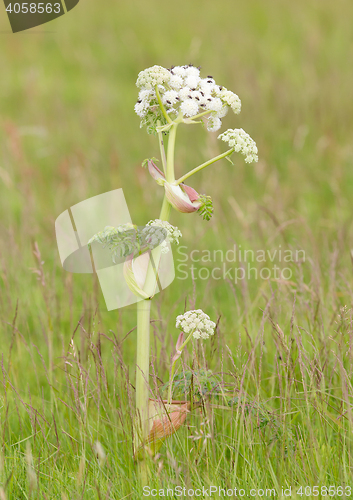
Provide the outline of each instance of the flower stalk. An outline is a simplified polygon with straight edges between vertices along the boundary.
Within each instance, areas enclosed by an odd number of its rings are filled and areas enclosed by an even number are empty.
[[[190,340],[192,336],[196,339],[208,339],[211,334],[213,336],[216,325],[213,321],[210,320],[209,316],[200,309],[190,311],[178,316],[176,319],[176,327],[181,329],[182,331],[178,338],[176,345],[176,351],[173,357],[168,388],[168,403],[170,403],[172,399],[172,385],[174,377],[176,363],[180,357],[183,350]],[[189,334],[184,342],[184,333]]]
[[[168,404],[171,404],[172,398],[172,385],[174,377],[176,364],[181,355],[184,348],[192,337],[193,332],[191,332],[185,341],[184,343],[183,341],[184,335],[183,331],[179,336],[176,346],[176,352],[172,360],[172,364],[170,372],[170,376],[168,389],[168,393],[167,400]],[[183,342],[180,344],[179,346],[180,342]]]
[[[186,174],[175,181],[175,185],[178,185],[182,183],[187,179],[196,173],[210,165],[216,162],[233,154],[234,152],[234,148],[232,148],[227,151],[196,167],[190,171]]]
[[[150,318],[151,300],[142,300],[137,303],[137,353],[136,362],[137,366],[136,377],[136,401],[137,417],[140,429],[141,439],[145,436],[148,431],[148,410],[149,388],[148,384],[149,374],[149,362],[150,340]]]
[[[147,294],[150,294],[150,299],[140,301],[137,305],[137,355],[136,362],[137,366],[136,379],[136,409],[137,413],[139,442],[135,444],[135,448],[146,441],[148,434],[149,382],[150,334],[150,318],[151,300],[156,290],[160,255],[156,256],[153,267],[150,261],[147,272],[145,290]],[[167,175],[174,180],[174,157],[176,130],[177,125],[173,125],[169,136],[167,157],[165,157],[165,152],[161,134],[159,134],[159,138],[162,161],[163,166],[166,162],[165,170]],[[169,221],[171,210],[171,206],[165,195],[164,197],[159,218],[163,221]],[[141,477],[145,478],[146,474],[144,460],[139,465]]]

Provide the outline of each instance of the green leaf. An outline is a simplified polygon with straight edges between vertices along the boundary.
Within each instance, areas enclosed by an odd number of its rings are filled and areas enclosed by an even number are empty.
[[[201,204],[200,208],[198,210],[199,215],[200,215],[204,218],[202,219],[209,221],[211,218],[213,214],[213,204],[212,200],[210,196],[203,195],[199,195],[198,201],[202,203]]]
[[[158,162],[159,160],[157,158],[153,157],[152,158],[148,158],[144,159],[141,165],[143,168],[147,167],[149,161]]]

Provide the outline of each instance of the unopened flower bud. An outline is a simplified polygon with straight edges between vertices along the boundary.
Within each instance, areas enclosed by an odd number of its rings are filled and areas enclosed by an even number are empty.
[[[191,213],[199,210],[202,204],[199,200],[200,195],[192,188],[182,183],[177,185],[167,182],[164,175],[150,159],[148,162],[148,168],[151,175],[159,185],[164,185],[166,196],[170,204],[178,211],[182,213]]]
[[[182,349],[181,351],[180,349],[183,344],[184,340],[184,334],[185,333],[181,332],[178,338],[176,345],[176,351],[172,359],[172,364],[177,361],[180,357],[182,353]]]
[[[123,272],[125,280],[130,290],[137,296],[142,299],[150,299],[149,295],[144,291],[144,287],[149,263],[149,253],[147,252],[135,258],[132,254],[128,257],[124,264]]]

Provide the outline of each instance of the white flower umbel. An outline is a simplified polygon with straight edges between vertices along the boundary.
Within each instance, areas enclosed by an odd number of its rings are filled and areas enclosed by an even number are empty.
[[[169,222],[160,220],[161,219],[156,219],[148,222],[141,232],[145,241],[150,243],[153,247],[159,245],[161,246],[161,252],[166,254],[169,250],[169,246],[167,244],[168,241],[171,244],[179,244],[179,238],[182,237],[182,234],[178,228],[173,226]]]
[[[113,262],[116,263],[116,258],[125,257],[136,251],[138,239],[137,240],[138,232],[137,226],[127,223],[116,227],[110,226],[106,226],[104,230],[94,235],[88,242],[89,249],[93,243],[96,242],[101,244],[110,250]]]
[[[159,227],[163,229],[167,232],[167,237],[168,241],[172,244],[179,244],[179,240],[182,236],[182,234],[180,230],[176,227],[172,225],[167,221],[163,221],[159,219],[149,221],[146,225],[146,227],[148,226]]]
[[[239,114],[241,110],[241,102],[239,97],[234,93],[230,91],[223,87],[219,89],[216,93],[217,96],[226,104],[231,107],[231,108],[235,114]]]
[[[168,391],[168,402],[172,401],[172,384],[174,376],[176,363],[181,355],[182,351],[190,340],[192,336],[196,339],[207,339],[214,334],[216,324],[210,320],[209,316],[200,309],[196,310],[191,310],[186,312],[182,315],[177,316],[176,321],[176,327],[182,331],[178,338],[176,345],[176,351],[172,359],[172,364],[170,372],[170,377]],[[184,342],[184,334],[188,335]]]
[[[228,129],[227,131],[219,135],[218,138],[227,143],[235,152],[239,152],[245,156],[245,162],[249,163],[258,161],[258,155],[257,157],[258,150],[255,141],[242,129]]]
[[[210,320],[209,316],[200,309],[196,310],[192,310],[180,315],[176,319],[176,327],[183,331],[186,334],[192,334],[195,339],[208,339],[214,332],[216,325],[213,321]]]
[[[217,85],[212,76],[200,78],[200,69],[192,65],[174,67],[167,69],[160,66],[154,66],[139,73],[136,84],[140,89],[139,97],[135,107],[135,111],[141,119],[141,126],[146,125],[149,133],[155,133],[158,129],[158,120],[161,124],[159,128],[165,131],[170,130],[170,125],[176,121],[180,122],[191,123],[197,118],[212,113],[213,117],[209,120],[207,129],[214,132],[221,127],[221,120],[227,113],[228,109],[232,109],[234,113],[239,114],[241,107],[241,102],[238,96],[224,87]],[[158,104],[165,107],[162,114]]]
[[[156,65],[146,69],[140,72],[138,76],[136,84],[138,88],[140,88],[144,90],[153,88],[157,85],[162,85],[166,83],[170,80],[171,75],[169,71],[161,66]]]

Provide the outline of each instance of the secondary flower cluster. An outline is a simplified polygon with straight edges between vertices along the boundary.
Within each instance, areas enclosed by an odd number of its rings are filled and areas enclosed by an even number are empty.
[[[156,219],[148,222],[141,232],[141,235],[144,240],[150,244],[153,248],[161,244],[161,249],[162,253],[167,253],[169,249],[167,242],[171,244],[179,244],[179,238],[182,237],[182,234],[178,228],[173,226],[169,222],[160,220],[161,219]]]
[[[162,253],[167,253],[169,250],[168,242],[172,244],[179,244],[179,239],[182,235],[178,228],[174,227],[166,221],[156,219],[148,222],[146,226],[140,227],[129,223],[121,225],[117,227],[110,226],[106,226],[104,230],[94,235],[88,242],[89,247],[95,242],[99,243],[110,250],[113,262],[116,263],[117,259],[143,252],[149,249],[151,250],[160,245]]]
[[[211,321],[208,315],[204,313],[201,309],[196,310],[192,310],[187,312],[182,315],[177,316],[176,321],[176,327],[182,330],[186,334],[193,334],[194,339],[207,339],[211,334],[213,336],[216,325],[213,321]]]
[[[178,66],[167,69],[156,65],[139,73],[136,85],[141,89],[135,107],[135,112],[142,118],[140,126],[147,125],[149,132],[154,132],[157,119],[165,124],[165,119],[161,113],[156,88],[157,87],[160,98],[168,114],[173,121],[180,113],[183,118],[190,119],[201,113],[208,114],[207,130],[216,132],[221,126],[221,120],[227,113],[230,107],[237,115],[241,109],[241,102],[238,96],[224,87],[217,85],[212,76],[200,78],[200,69],[192,65],[184,66]]]
[[[255,141],[242,129],[228,129],[227,131],[219,135],[217,139],[221,139],[229,145],[235,152],[239,152],[245,156],[245,162],[249,163],[258,161],[258,155],[257,157],[258,150]]]
[[[134,252],[136,245],[136,238],[137,228],[134,224],[127,223],[117,227],[111,226],[106,226],[103,231],[96,234],[89,240],[88,245],[90,249],[92,243],[96,242],[102,244],[104,249],[106,247],[110,250],[113,262],[116,263],[117,258],[125,257]]]

